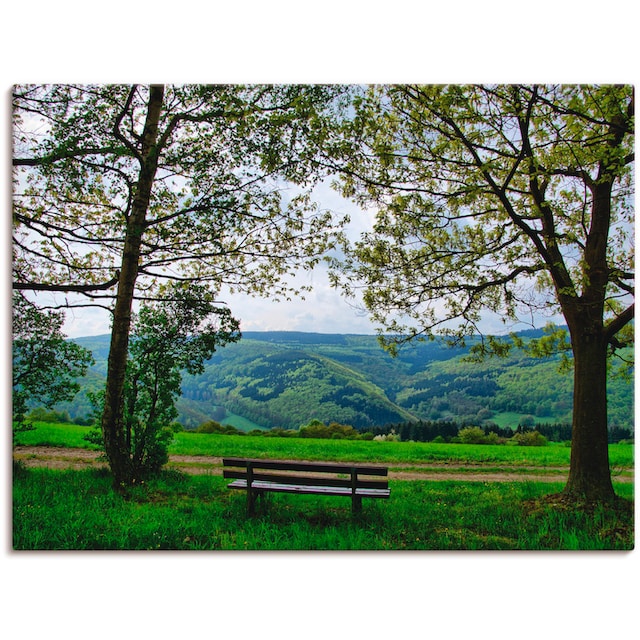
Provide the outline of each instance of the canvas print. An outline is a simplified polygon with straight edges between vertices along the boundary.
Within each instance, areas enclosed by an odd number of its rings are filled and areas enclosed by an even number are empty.
[[[12,88],[13,252],[13,420],[12,533],[14,550],[305,550],[631,550],[634,546],[634,357],[634,91],[632,85],[526,84],[435,85],[241,84],[224,85],[24,84]]]

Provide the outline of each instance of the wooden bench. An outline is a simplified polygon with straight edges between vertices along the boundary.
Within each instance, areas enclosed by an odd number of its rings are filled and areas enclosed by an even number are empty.
[[[363,498],[388,498],[390,493],[386,477],[388,473],[387,467],[319,462],[287,461],[237,458],[223,458],[223,478],[234,480],[227,487],[247,491],[247,514],[253,515],[257,496],[269,492],[330,495],[350,497],[352,501],[352,513],[361,512]]]

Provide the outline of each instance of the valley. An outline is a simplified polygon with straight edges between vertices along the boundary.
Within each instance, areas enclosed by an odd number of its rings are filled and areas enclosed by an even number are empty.
[[[466,361],[472,341],[464,348],[451,348],[441,342],[420,342],[403,346],[395,359],[381,348],[376,336],[290,332],[246,332],[241,341],[218,350],[206,364],[204,373],[197,376],[183,375],[178,421],[189,430],[210,419],[247,431],[272,428],[297,429],[313,420],[351,425],[360,430],[385,425],[416,421],[451,421],[482,426],[492,423],[515,429],[519,424],[552,423],[570,423],[572,404],[572,374],[559,372],[559,357],[536,359],[516,350],[508,358],[490,358],[478,363]],[[92,351],[96,362],[82,382],[82,390],[73,402],[60,404],[57,409],[68,412],[72,420],[88,416],[92,410],[86,391],[97,391],[104,382],[109,336],[94,336],[75,340]],[[609,425],[633,431],[633,384],[612,374],[609,381]],[[530,331],[520,335],[534,337],[542,333]]]

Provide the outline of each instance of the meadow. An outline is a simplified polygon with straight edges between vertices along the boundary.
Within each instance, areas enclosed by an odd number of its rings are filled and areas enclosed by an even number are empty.
[[[391,499],[382,501],[365,500],[362,514],[353,518],[348,500],[332,497],[268,495],[254,518],[246,518],[244,493],[229,491],[218,470],[196,476],[171,469],[121,495],[112,490],[110,474],[104,469],[64,470],[32,467],[16,463],[13,481],[13,545],[15,549],[132,550],[162,549],[169,550],[457,550],[468,549],[549,550],[633,549],[633,483],[613,481],[618,495],[624,499],[617,508],[568,509],[541,499],[562,489],[563,483],[532,481],[489,482],[449,480],[444,472],[438,480],[390,479]],[[233,455],[259,457],[365,461],[389,465],[390,470],[433,463],[463,466],[472,471],[475,467],[508,469],[566,467],[571,449],[561,445],[538,447],[301,439],[178,433],[170,451],[171,455],[216,456]],[[89,447],[83,439],[87,426],[40,424],[35,430],[19,434],[16,445]],[[617,444],[610,447],[612,466],[628,474],[633,466],[633,446]]]

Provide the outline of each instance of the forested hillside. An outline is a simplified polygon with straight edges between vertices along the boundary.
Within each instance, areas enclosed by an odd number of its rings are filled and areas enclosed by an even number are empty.
[[[479,364],[463,360],[469,349],[451,348],[437,342],[418,343],[403,347],[394,359],[380,348],[376,336],[285,332],[246,332],[239,343],[229,345],[215,353],[200,376],[183,376],[183,395],[178,404],[180,422],[188,429],[212,418],[245,429],[254,427],[296,429],[314,419],[351,425],[359,429],[415,420],[454,420],[461,424],[485,425],[490,422],[515,428],[521,422],[571,422],[572,376],[558,372],[558,359],[533,359],[517,351],[505,359],[489,359]],[[103,383],[108,349],[108,335],[77,339],[78,343],[92,350],[96,361],[83,382],[83,390],[74,401],[57,407],[68,412],[72,418],[85,418],[92,410],[85,391],[98,391]],[[633,429],[633,384],[612,375],[609,384],[609,425]]]

